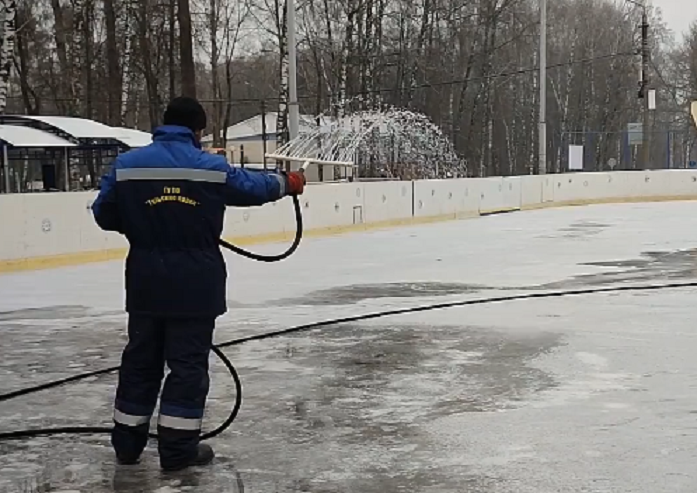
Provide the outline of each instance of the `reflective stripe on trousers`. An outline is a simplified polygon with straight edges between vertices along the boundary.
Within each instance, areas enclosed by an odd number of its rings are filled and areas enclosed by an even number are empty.
[[[169,416],[160,414],[159,418],[158,425],[162,427],[178,430],[189,431],[200,431],[202,424],[202,418],[185,418]]]
[[[127,426],[135,427],[143,425],[149,423],[151,416],[141,416],[128,414],[118,410],[119,409],[115,409],[113,418],[116,423]]]

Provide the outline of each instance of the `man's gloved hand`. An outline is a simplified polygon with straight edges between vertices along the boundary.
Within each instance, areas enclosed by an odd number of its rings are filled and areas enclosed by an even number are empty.
[[[297,171],[299,172],[291,172],[286,174],[288,185],[288,195],[299,195],[303,194],[306,183],[306,179],[303,172]]]

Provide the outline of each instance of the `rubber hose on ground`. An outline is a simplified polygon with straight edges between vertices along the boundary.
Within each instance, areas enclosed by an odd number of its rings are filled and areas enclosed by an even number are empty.
[[[475,305],[514,301],[575,296],[619,292],[653,291],[669,289],[697,288],[697,282],[651,285],[621,286],[615,287],[593,288],[565,291],[530,293],[515,295],[457,301],[390,310],[316,322],[271,332],[246,337],[222,343],[215,346],[214,351],[221,359],[232,375],[236,386],[236,401],[229,416],[224,423],[212,431],[203,434],[202,438],[211,438],[220,434],[230,426],[240,410],[242,399],[242,386],[238,375],[228,358],[222,353],[221,349],[254,341],[264,340],[341,324],[419,312]],[[67,434],[97,434],[110,433],[111,428],[97,427],[67,427],[61,428],[39,429],[0,433],[0,441],[50,435]],[[0,402],[96,376],[117,371],[117,366],[78,375],[0,395]]]

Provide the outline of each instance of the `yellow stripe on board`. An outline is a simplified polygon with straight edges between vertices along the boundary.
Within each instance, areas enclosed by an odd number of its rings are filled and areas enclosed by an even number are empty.
[[[100,262],[125,259],[128,248],[119,248],[109,250],[80,252],[58,255],[30,257],[10,260],[0,260],[0,274],[65,267]],[[340,235],[349,233],[392,228],[401,226],[420,225],[459,219],[478,217],[477,213],[453,213],[444,215],[424,217],[399,219],[369,223],[317,228],[305,231],[303,235],[304,238],[319,238]],[[239,246],[246,246],[273,243],[289,242],[293,240],[296,232],[281,232],[253,236],[235,237],[225,237],[224,240]]]
[[[697,200],[697,196],[693,195],[680,196],[634,197],[621,198],[577,200],[558,202],[549,202],[524,206],[519,209],[506,208],[481,211],[477,213],[455,213],[433,216],[408,218],[382,221],[370,223],[327,227],[311,229],[304,232],[304,238],[322,238],[350,233],[435,223],[452,220],[473,218],[482,215],[511,212],[518,210],[527,211],[540,209],[599,204],[643,203],[680,201],[692,201]],[[127,252],[126,248],[83,252],[47,256],[40,256],[9,260],[0,260],[0,274],[58,268],[100,262],[124,259]],[[295,232],[276,233],[254,236],[224,238],[229,242],[237,245],[244,246],[292,241]]]

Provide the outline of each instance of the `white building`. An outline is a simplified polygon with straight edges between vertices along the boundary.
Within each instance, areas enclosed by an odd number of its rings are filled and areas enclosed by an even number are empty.
[[[273,153],[277,147],[277,126],[278,112],[270,112],[265,114],[265,121],[261,114],[238,123],[227,128],[226,143],[225,147],[228,151],[228,157],[235,164],[241,163],[243,153],[245,163],[259,164],[263,162],[264,152],[264,132],[266,136],[266,154]],[[301,134],[312,130],[318,125],[316,117],[309,115],[300,115],[299,131]],[[211,148],[213,144],[213,134],[202,137],[201,143],[204,148]]]

